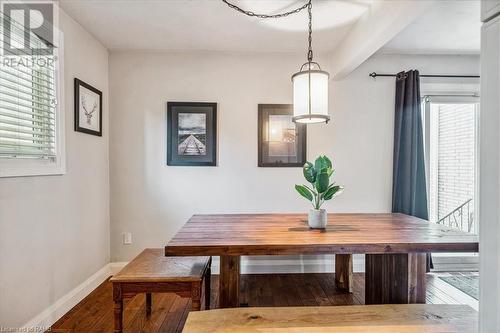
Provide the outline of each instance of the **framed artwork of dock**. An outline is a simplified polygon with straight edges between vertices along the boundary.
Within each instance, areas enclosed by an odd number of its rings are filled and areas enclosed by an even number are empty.
[[[166,121],[167,119],[167,165],[172,166],[217,166],[217,103],[188,102],[167,102]]]
[[[302,167],[306,161],[306,144],[307,128],[305,124],[294,123],[292,120],[293,112],[293,106],[290,104],[258,104],[258,167]]]

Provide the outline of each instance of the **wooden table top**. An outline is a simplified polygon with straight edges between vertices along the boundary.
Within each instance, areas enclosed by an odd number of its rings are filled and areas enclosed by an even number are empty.
[[[335,332],[340,333],[446,333],[472,333],[478,331],[478,313],[470,307],[463,305],[445,305],[414,304],[410,305],[331,306],[311,307],[279,307],[237,308],[190,312],[183,330],[184,333],[271,333],[283,332],[294,333],[304,332],[319,333]]]
[[[293,254],[346,253],[402,253],[425,252],[478,252],[478,236],[462,232],[406,215],[398,213],[394,214],[328,214],[328,225],[326,230],[310,229],[307,224],[307,214],[237,214],[215,215],[193,215],[165,247],[165,255],[270,255]]]

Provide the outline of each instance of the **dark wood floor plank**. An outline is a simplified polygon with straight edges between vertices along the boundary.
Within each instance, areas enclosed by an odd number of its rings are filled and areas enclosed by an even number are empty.
[[[309,288],[314,296],[317,304],[321,306],[324,306],[331,305],[331,301],[324,289],[321,285],[318,279],[316,274],[310,274],[306,275],[305,279]]]
[[[158,332],[162,324],[166,319],[170,310],[174,303],[176,295],[172,294],[152,294],[152,301],[153,305],[151,314],[150,314],[149,319],[145,324],[143,328],[143,332]]]
[[[353,277],[353,293],[347,294],[336,291],[334,279],[334,274],[278,274],[242,275],[240,297],[252,307],[261,306],[345,305],[358,304],[364,304],[364,273],[355,273]],[[139,332],[150,333],[166,333],[181,332],[191,306],[191,301],[172,294],[153,294],[153,307],[151,315],[147,315],[145,309],[145,295],[139,295],[125,302],[124,307],[124,333],[135,333]],[[60,333],[113,333],[113,318],[112,285],[107,280],[53,325],[51,332]],[[467,295],[437,277],[446,273],[440,274],[427,274],[427,303],[440,304],[466,304],[477,309],[477,302]],[[212,276],[211,299],[212,308],[218,308],[218,275]],[[474,275],[478,273],[462,273],[466,276]]]
[[[285,296],[287,292],[288,291],[284,289],[282,276],[281,274],[277,274],[275,278],[271,279],[269,282],[269,287],[272,295],[273,301],[273,305],[276,306],[288,306],[288,302],[286,297]]]
[[[76,332],[87,331],[93,328],[96,322],[103,314],[103,310],[108,309],[107,305],[110,304],[110,297],[112,297],[112,291],[109,286],[109,282],[105,282],[95,290],[85,299],[78,305],[73,308],[69,313],[74,313],[74,315],[68,317],[59,325],[57,321],[54,326],[63,329],[70,329]]]
[[[322,288],[329,299],[331,305],[343,305],[356,304],[353,299],[352,294],[345,293],[343,292],[339,292],[336,287],[334,274],[330,274],[326,279],[324,274],[317,274],[316,277],[318,283]]]
[[[255,280],[252,275],[244,275],[244,279],[242,275],[242,280],[246,280],[245,281],[244,285],[247,287],[240,292],[246,294],[245,298],[247,303],[249,306],[253,306],[253,304],[257,304],[258,299],[257,294],[257,286]],[[213,303],[216,304],[218,303]]]
[[[264,304],[267,304],[271,306],[275,306],[274,301],[273,295],[273,291],[271,288],[271,284],[269,280],[268,283],[261,284],[257,284],[261,287],[258,289],[262,292],[259,297],[259,306],[264,306]]]
[[[240,282],[240,304],[248,304],[248,292],[249,288],[248,283],[249,285],[249,280],[247,279],[242,279]]]
[[[60,330],[65,322],[75,319],[73,315],[75,313],[85,306],[89,304],[94,304],[95,306],[96,299],[101,297],[105,292],[112,292],[104,286],[108,285],[108,280],[106,280],[94,290],[83,300],[76,305],[69,311],[58,320],[53,326],[61,327]]]
[[[297,287],[297,290],[303,304],[303,305],[307,306],[311,306],[317,304],[314,296],[310,290],[306,286],[305,280],[303,274],[295,274],[291,276],[291,277]]]
[[[184,323],[187,317],[186,308],[191,306],[191,303],[189,299],[184,299],[176,296],[173,304],[163,322],[159,330],[159,332],[169,333],[176,332],[179,325]]]
[[[189,313],[190,309],[190,307],[189,306],[185,306],[181,314],[178,321],[177,322],[177,326],[174,332],[177,333],[182,333],[183,327]],[[174,321],[173,319],[172,321]]]
[[[297,286],[293,283],[292,279],[287,274],[283,274],[281,275],[280,276],[281,282],[283,287],[286,292],[284,294],[288,306],[300,306],[304,305],[301,300],[297,290]]]

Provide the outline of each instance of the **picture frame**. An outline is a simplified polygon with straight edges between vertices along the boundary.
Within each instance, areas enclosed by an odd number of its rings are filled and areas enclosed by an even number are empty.
[[[166,111],[167,139],[167,165],[172,166],[217,166],[217,103],[195,102],[167,102]]]
[[[295,123],[292,121],[293,111],[293,105],[289,104],[258,104],[258,167],[302,167],[306,162],[307,150],[307,127],[305,124]]]
[[[80,132],[97,136],[102,136],[102,92],[94,87],[77,78],[74,78],[74,130]]]

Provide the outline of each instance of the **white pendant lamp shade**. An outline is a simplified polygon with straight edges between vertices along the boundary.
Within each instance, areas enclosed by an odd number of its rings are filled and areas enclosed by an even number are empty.
[[[329,75],[327,71],[322,71],[318,63],[313,61],[312,37],[312,0],[309,0],[304,4],[292,10],[286,12],[274,14],[263,14],[245,10],[231,3],[227,0],[221,0],[231,8],[250,17],[256,17],[264,19],[273,18],[280,18],[295,14],[307,9],[308,17],[308,39],[307,62],[303,64],[299,72],[292,75],[293,89],[293,121],[299,123],[318,123],[327,122],[331,119],[328,114],[328,91]]]
[[[328,114],[328,90],[329,74],[326,72],[319,69],[306,69],[294,74],[292,77],[293,87],[293,121],[300,123],[314,123],[327,122],[331,119]],[[310,68],[311,68],[311,64],[309,63],[304,64]]]

